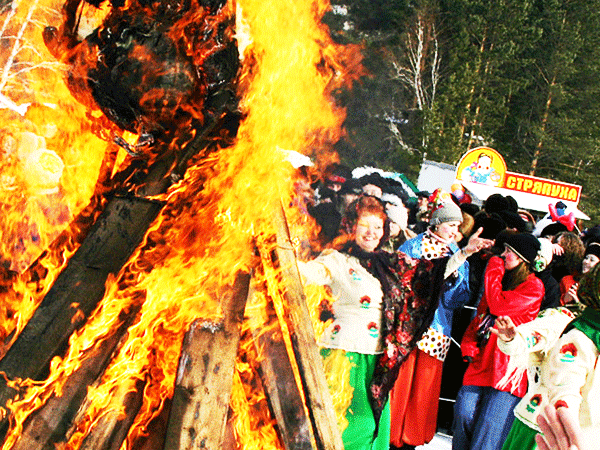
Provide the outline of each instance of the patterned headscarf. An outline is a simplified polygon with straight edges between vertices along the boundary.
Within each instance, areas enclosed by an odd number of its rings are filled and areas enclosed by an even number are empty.
[[[597,264],[587,273],[582,276],[577,291],[577,295],[580,301],[585,305],[594,309],[595,310],[600,311],[600,264]]]

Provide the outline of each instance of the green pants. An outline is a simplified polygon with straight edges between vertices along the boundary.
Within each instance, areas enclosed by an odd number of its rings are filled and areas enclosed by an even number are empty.
[[[382,413],[379,424],[378,435],[374,437],[375,421],[369,400],[368,391],[377,359],[377,355],[372,355],[350,352],[334,349],[321,349],[322,358],[328,358],[334,352],[342,352],[351,365],[345,364],[343,368],[326,364],[326,370],[333,371],[339,370],[341,376],[341,372],[349,370],[349,382],[353,389],[352,399],[345,416],[348,423],[342,434],[342,438],[345,450],[389,450],[390,432],[390,406],[388,401]],[[334,380],[337,377],[329,377]]]

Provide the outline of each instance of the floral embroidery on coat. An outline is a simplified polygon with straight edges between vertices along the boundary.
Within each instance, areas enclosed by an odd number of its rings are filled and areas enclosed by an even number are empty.
[[[572,343],[571,343],[563,345],[560,349],[560,354],[562,355],[561,360],[561,361],[566,362],[570,362],[574,361],[577,356],[577,347]]]

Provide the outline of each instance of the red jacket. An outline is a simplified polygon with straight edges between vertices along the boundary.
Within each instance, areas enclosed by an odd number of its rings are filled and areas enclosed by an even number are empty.
[[[573,276],[571,275],[566,275],[561,279],[559,284],[561,293],[561,296],[560,301],[561,305],[565,305],[565,294],[568,292],[572,285],[577,283]]]
[[[489,261],[484,276],[484,293],[478,307],[476,318],[471,322],[464,335],[461,345],[463,357],[468,356],[473,358],[464,375],[463,385],[488,386],[523,397],[527,389],[527,379],[524,373],[519,385],[511,391],[510,385],[501,389],[497,385],[505,374],[510,357],[498,349],[496,335],[492,333],[484,348],[478,347],[476,336],[477,328],[481,316],[485,314],[488,308],[490,313],[495,316],[509,316],[516,326],[533,320],[539,311],[541,302],[544,296],[544,285],[533,273],[513,291],[502,291],[502,279],[505,273],[504,262],[500,257],[492,257]]]

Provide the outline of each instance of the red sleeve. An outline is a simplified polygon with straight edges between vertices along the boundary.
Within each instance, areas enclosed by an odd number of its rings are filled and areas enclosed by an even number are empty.
[[[565,295],[569,290],[576,282],[572,275],[565,275],[560,281],[559,285],[561,293],[560,301],[561,305],[565,305],[566,304],[565,299]]]
[[[475,318],[470,323],[465,332],[461,341],[461,353],[463,358],[467,356],[474,358],[479,354],[480,350],[477,340],[477,330],[480,320],[481,315],[487,310],[487,304],[485,296],[483,295],[478,306]]]
[[[559,284],[561,293],[561,298],[566,293],[575,282],[575,280],[572,275],[566,275],[561,279]]]
[[[544,287],[542,282],[536,276],[532,274],[514,290],[506,291],[502,291],[502,278],[505,272],[503,260],[497,256],[490,259],[487,267],[484,280],[485,286],[485,295],[489,307],[490,313],[496,316],[510,316],[513,321],[516,325],[533,319],[538,312],[544,293]]]
[[[465,332],[461,341],[461,351],[462,357],[469,357],[473,358],[477,356],[480,350],[477,344],[476,337],[476,332],[478,320],[478,316],[476,316],[471,322]]]

